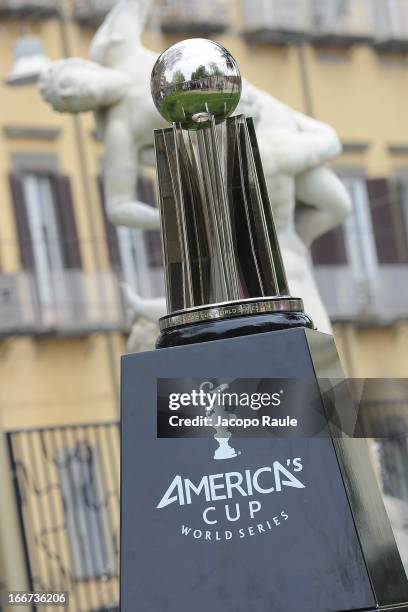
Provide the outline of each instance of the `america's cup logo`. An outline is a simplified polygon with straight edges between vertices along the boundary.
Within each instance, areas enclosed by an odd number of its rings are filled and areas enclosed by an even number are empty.
[[[206,381],[200,385],[200,389],[206,392],[207,396],[215,397],[215,401],[211,402],[211,406],[204,407],[206,416],[211,418],[215,423],[219,423],[222,419],[225,423],[225,419],[229,420],[230,416],[226,410],[221,400],[223,392],[229,388],[228,384],[224,383],[216,387],[213,383]],[[214,453],[214,460],[223,460],[233,458],[241,454],[230,445],[229,440],[232,435],[228,427],[223,424],[213,426],[216,432],[213,437],[217,441],[218,445]]]

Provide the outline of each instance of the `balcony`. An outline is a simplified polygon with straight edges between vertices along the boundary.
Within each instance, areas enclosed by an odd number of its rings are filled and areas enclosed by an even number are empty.
[[[348,266],[315,266],[315,276],[325,305],[333,322],[353,322],[358,324],[377,325],[388,325],[400,320],[408,320],[408,285],[406,281],[408,274],[408,265],[382,265],[377,268],[376,278],[368,280],[353,278],[351,270]]]
[[[31,280],[29,276],[23,273],[9,275],[0,275],[0,335],[19,333],[19,334],[28,333],[32,330],[38,317],[33,300]]]
[[[312,39],[314,44],[323,46],[346,47],[356,44],[368,43],[373,40],[375,33],[375,21],[372,0],[344,0],[340,2],[337,0],[311,0],[310,4],[311,18],[311,25],[313,32]]]
[[[150,27],[165,33],[211,34],[219,33],[225,30],[229,24],[227,0],[208,0],[204,3],[197,0],[156,0],[153,4],[149,17]],[[73,18],[79,23],[86,26],[94,26],[99,24],[116,3],[116,0],[74,0]]]
[[[110,271],[91,273],[74,270],[67,270],[63,274],[51,279],[47,286],[40,286],[32,274],[21,272],[16,274],[0,275],[0,337],[15,335],[84,335],[95,332],[122,330],[126,328],[126,323],[118,278]]]
[[[73,7],[73,16],[75,20],[82,25],[87,26],[95,26],[100,24],[106,15],[113,7],[116,3],[117,0],[74,0]]]
[[[43,19],[51,17],[59,14],[60,8],[60,0],[0,0],[0,18],[29,18],[30,20]]]
[[[244,12],[243,18],[245,25],[244,35],[247,41],[251,43],[291,44],[301,42],[309,37],[311,24],[310,15],[310,5],[309,0],[245,0],[243,4]]]
[[[176,34],[181,33],[209,35],[223,32],[229,25],[228,5],[226,0],[208,0],[204,2],[197,0],[156,0],[151,16],[151,23],[152,27],[160,30],[165,33]]]
[[[375,17],[376,35],[375,46],[379,51],[392,52],[401,52],[408,51],[408,0],[384,0],[383,2],[379,2],[376,8]]]
[[[248,42],[257,43],[292,44],[310,40],[317,46],[346,47],[356,44],[374,44],[379,50],[402,51],[408,50],[408,0],[243,0],[243,20],[245,24],[244,35]]]

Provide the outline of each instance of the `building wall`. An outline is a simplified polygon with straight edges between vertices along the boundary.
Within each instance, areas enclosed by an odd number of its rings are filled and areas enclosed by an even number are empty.
[[[0,82],[0,194],[1,201],[0,246],[1,269],[3,274],[18,272],[21,266],[14,214],[8,181],[12,156],[20,154],[49,155],[56,157],[60,172],[70,177],[84,273],[109,269],[105,235],[97,186],[102,147],[92,136],[93,122],[90,114],[75,118],[71,116],[54,113],[41,99],[35,85],[10,87],[3,81],[13,65],[13,46],[21,31],[22,25],[19,21],[3,20],[1,33]],[[1,341],[2,363],[0,370],[0,383],[3,389],[0,402],[0,412],[4,428],[9,429],[70,423],[101,421],[116,419],[118,415],[119,360],[125,346],[122,334],[93,334],[70,338],[40,337],[7,337]],[[31,24],[32,33],[40,37],[47,55],[54,61],[65,56],[59,21],[53,19]],[[61,132],[55,141],[36,139],[24,140],[8,138],[4,130],[8,126],[50,128],[56,128]],[[82,34],[75,26],[68,26],[68,39],[74,39],[73,55],[83,55],[81,45]]]
[[[346,143],[364,142],[367,150],[344,154],[334,165],[363,167],[369,177],[391,176],[396,168],[408,166],[408,155],[392,155],[388,150],[389,144],[408,144],[408,123],[404,120],[408,97],[407,79],[408,71],[405,55],[382,56],[369,45],[358,45],[346,51],[331,49],[318,50],[311,44],[296,46],[261,44],[248,44],[241,35],[243,20],[238,0],[231,0],[232,27],[227,32],[213,37],[227,46],[238,60],[243,74],[257,85],[299,110],[313,113],[316,117],[332,124]],[[102,146],[93,136],[93,120],[90,113],[76,117],[54,113],[41,99],[34,85],[11,87],[3,82],[13,63],[13,44],[22,33],[22,21],[2,18],[0,73],[0,195],[2,206],[0,229],[0,261],[3,274],[16,272],[21,268],[14,216],[7,179],[13,154],[52,154],[57,158],[60,170],[71,178],[75,211],[84,270],[89,273],[110,268],[97,184],[103,152]],[[1,341],[3,363],[0,373],[2,390],[1,410],[5,427],[10,428],[40,424],[114,418],[117,414],[117,396],[119,355],[126,349],[122,333],[96,333],[70,338],[7,337]],[[407,353],[408,333],[404,321],[379,328],[369,326],[361,327],[350,322],[335,325],[336,338],[346,369],[355,376],[405,376],[408,371]],[[57,18],[29,23],[32,33],[40,37],[47,55],[54,60],[67,55],[86,57],[94,27],[81,27],[71,20],[63,27]],[[12,139],[3,132],[6,126],[53,128],[61,130],[54,141],[34,139]],[[157,52],[189,34],[165,35],[149,30],[144,35],[145,44]]]
[[[0,13],[0,419],[0,432],[108,422],[119,419],[119,356],[126,351],[126,320],[117,290],[117,272],[112,268],[98,185],[104,148],[95,138],[93,117],[90,113],[74,117],[55,113],[41,100],[35,84],[12,87],[4,82],[13,64],[13,47],[18,38],[28,31],[40,38],[46,53],[53,61],[68,56],[86,57],[95,26],[81,26],[71,18],[72,2],[64,2],[68,20],[63,22],[55,18],[35,20],[29,17],[11,18]],[[238,61],[245,77],[296,109],[311,114],[335,127],[346,146],[343,155],[332,164],[336,168],[347,168],[372,178],[393,177],[396,172],[408,171],[408,124],[405,111],[408,105],[408,59],[404,53],[379,53],[369,43],[340,49],[332,45],[319,49],[309,42],[301,44],[267,44],[254,41],[250,45],[242,34],[246,27],[240,0],[229,0],[229,28],[221,34],[211,35],[229,49]],[[88,327],[71,325],[70,329],[16,329],[8,331],[1,322],[8,297],[1,284],[6,276],[23,274],[16,220],[8,178],[15,156],[50,156],[57,164],[59,173],[69,177],[85,285],[89,290],[82,295],[98,311]],[[408,316],[385,317],[381,321],[337,318],[334,326],[337,345],[347,374],[356,377],[404,377],[408,375]],[[13,568],[21,566],[17,543],[19,536],[13,509],[0,519],[0,574],[12,588],[21,588],[22,583],[12,585]],[[143,37],[146,46],[159,52],[178,40],[191,36],[191,32],[164,35],[151,25]],[[10,135],[10,128],[36,128],[43,131],[43,137],[26,136],[17,138]],[[7,480],[4,451],[0,459],[0,477]],[[113,516],[117,517],[117,494],[111,498]],[[44,138],[44,132],[56,129],[55,138]],[[403,287],[397,284],[392,288],[397,299]],[[401,145],[398,154],[389,151],[389,145]],[[39,458],[41,453],[38,432],[34,432]],[[41,511],[35,519],[41,528]],[[52,516],[47,516],[48,525],[53,525]],[[112,489],[118,484],[112,475]],[[59,487],[54,473],[54,489]],[[215,10],[213,19],[221,19]]]

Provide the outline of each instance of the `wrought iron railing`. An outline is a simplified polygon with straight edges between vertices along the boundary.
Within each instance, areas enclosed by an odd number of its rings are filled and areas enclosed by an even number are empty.
[[[375,278],[354,278],[351,267],[339,265],[315,266],[315,274],[323,301],[333,321],[350,321],[385,324],[408,319],[408,286],[406,282],[408,275],[408,265],[378,265]]]
[[[118,610],[119,592],[119,427],[117,423],[100,423],[8,432],[8,444],[20,510],[21,530],[26,552],[27,570],[30,590],[70,591],[69,611],[74,612],[92,612],[98,610]],[[37,607],[38,612],[45,612],[49,608]]]
[[[156,29],[167,32],[191,32],[214,33],[222,31],[229,25],[228,5],[226,0],[208,0],[204,3],[197,0],[154,0],[152,4],[150,15],[150,26]],[[117,0],[74,0],[74,18],[79,22],[91,24],[100,22],[108,12],[115,4]]]
[[[76,333],[80,332],[120,330],[126,327],[125,309],[117,275],[112,271],[86,272],[82,270],[64,270],[63,272],[48,274],[47,283],[41,282],[33,273],[21,272],[14,274],[0,275],[0,335],[49,333],[53,331],[61,333]]]
[[[194,32],[210,34],[220,32],[226,29],[230,24],[230,18],[227,0],[208,0],[205,2],[198,0],[156,0],[151,12],[151,25],[165,32],[179,32],[183,33]]]
[[[105,331],[125,330],[129,327],[124,300],[120,287],[120,276],[112,271],[88,273],[81,271],[65,271],[52,300],[42,301],[37,282],[31,274],[23,272],[9,275],[0,275],[0,336],[21,335],[39,335],[52,333],[74,335]],[[355,278],[351,267],[347,265],[317,265],[314,270],[323,301],[333,321],[346,320],[354,321],[389,322],[408,318],[408,265],[378,265],[375,278]]]
[[[60,0],[0,0],[0,16],[9,15],[11,16],[16,15],[23,15],[32,18],[38,18],[51,16],[59,13],[61,6]]]
[[[347,41],[362,42],[372,40],[375,36],[375,12],[372,0],[311,0],[310,8],[311,14],[311,30],[314,37],[324,37]]]
[[[346,45],[361,42],[388,45],[392,40],[396,44],[408,41],[408,0],[244,0],[244,28],[246,36],[260,41],[289,42],[306,38],[313,41]]]
[[[377,0],[374,16],[375,18],[376,40],[377,46],[396,50],[406,50],[408,47],[408,0],[388,0],[385,2]]]
[[[309,0],[245,0],[243,6],[244,12],[243,16],[244,24],[244,29],[247,37],[252,37],[257,40],[275,41],[279,42],[279,38],[289,42],[310,33],[311,25],[311,13]]]

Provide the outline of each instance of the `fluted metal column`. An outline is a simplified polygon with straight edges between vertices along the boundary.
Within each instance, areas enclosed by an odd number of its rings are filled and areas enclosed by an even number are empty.
[[[210,304],[258,297],[287,296],[289,292],[262,169],[253,122],[241,115],[229,118],[217,128],[213,120],[210,126],[192,133],[174,124],[172,128],[156,130],[155,137],[167,285],[167,300],[169,312]]]

